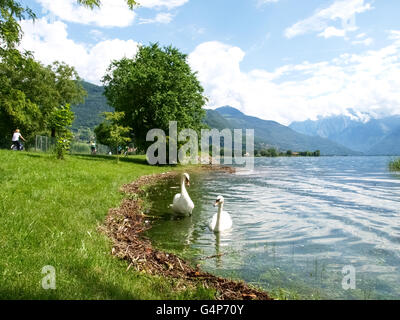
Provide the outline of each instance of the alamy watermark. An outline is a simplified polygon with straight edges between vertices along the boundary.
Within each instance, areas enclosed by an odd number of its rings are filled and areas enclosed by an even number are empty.
[[[41,273],[46,275],[42,278],[42,283],[41,281],[42,287],[43,289],[48,290],[50,289],[55,290],[56,288],[56,271],[54,267],[50,265],[48,265],[43,267]]]
[[[221,164],[221,142],[223,142],[223,164],[228,165],[234,164],[241,165],[245,165],[245,169],[252,170],[254,167],[254,129],[245,129],[245,139],[243,139],[243,129],[224,129],[220,131],[216,129],[202,129],[200,140],[197,133],[192,129],[183,129],[178,133],[177,124],[176,120],[169,123],[169,129],[168,136],[162,129],[153,129],[148,132],[145,141],[154,142],[147,150],[146,154],[148,163],[153,165],[158,164],[175,164],[179,163],[184,164],[199,164],[197,163],[217,165]],[[201,152],[199,157],[199,140],[201,145]],[[178,142],[184,143],[178,150]],[[168,139],[168,160],[167,157],[167,137]],[[242,149],[245,142],[245,150]],[[210,146],[211,148],[211,158],[210,155]]]
[[[342,274],[344,275],[342,281],[342,286],[343,290],[348,290],[350,289],[355,290],[356,288],[356,270],[354,266],[349,265],[342,267]]]

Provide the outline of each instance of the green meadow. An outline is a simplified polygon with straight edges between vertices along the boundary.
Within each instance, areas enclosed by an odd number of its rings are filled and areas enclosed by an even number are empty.
[[[111,241],[97,229],[104,221],[109,208],[118,207],[124,195],[118,190],[123,184],[131,182],[143,175],[168,171],[175,168],[169,167],[157,167],[147,165],[143,156],[135,156],[124,158],[118,163],[111,157],[80,155],[67,156],[66,160],[56,160],[54,155],[0,150],[0,299],[206,299],[214,297],[212,292],[201,287],[182,286],[182,290],[176,290],[176,280],[140,273],[127,269],[128,263],[111,256]],[[42,285],[42,268],[49,265],[56,269],[56,289],[43,290]]]

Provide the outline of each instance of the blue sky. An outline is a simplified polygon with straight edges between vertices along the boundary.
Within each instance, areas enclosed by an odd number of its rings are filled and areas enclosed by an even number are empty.
[[[398,19],[400,0],[245,0],[239,1],[217,0],[141,0],[142,6],[130,12],[122,0],[103,0],[103,9],[90,11],[76,5],[74,0],[32,0],[23,2],[37,13],[39,19],[33,24],[27,21],[22,24],[25,34],[22,46],[35,52],[38,59],[45,63],[60,59],[76,67],[82,78],[98,84],[110,60],[134,55],[138,45],[156,41],[166,45],[172,44],[189,55],[189,61],[193,69],[199,72],[199,78],[206,90],[210,108],[229,104],[249,114],[287,124],[295,120],[315,119],[320,116],[347,114],[349,109],[356,110],[360,119],[400,113],[400,97],[397,91],[400,84],[400,23]]]

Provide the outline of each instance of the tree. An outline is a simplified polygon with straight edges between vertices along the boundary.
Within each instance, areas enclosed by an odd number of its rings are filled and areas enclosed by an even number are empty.
[[[65,153],[69,150],[71,141],[73,136],[70,128],[74,119],[74,113],[70,109],[70,105],[69,104],[57,108],[51,113],[50,119],[51,127],[54,128],[56,137],[56,147],[55,151],[58,159],[64,159]]]
[[[21,52],[16,48],[22,37],[22,32],[19,21],[23,19],[35,19],[36,17],[32,10],[24,7],[17,0],[0,0],[0,137],[1,143],[9,139],[10,134],[16,127],[20,128],[28,139],[39,132],[52,131],[54,137],[56,128],[49,126],[52,114],[59,108],[65,107],[69,104],[76,104],[82,102],[85,92],[79,82],[79,77],[74,68],[62,63],[56,62],[46,67],[35,60],[31,52]]]
[[[2,56],[5,51],[15,48],[16,45],[19,44],[22,36],[21,28],[18,22],[23,19],[35,19],[36,17],[32,10],[28,8],[24,8],[18,1],[12,0],[0,0],[0,56]]]
[[[105,121],[104,121],[98,126],[95,129],[96,138],[99,143],[106,145],[115,150],[117,154],[117,161],[119,161],[119,152],[118,148],[125,146],[132,140],[128,135],[131,129],[130,127],[124,127],[119,124],[124,117],[125,116],[124,112],[104,112]]]
[[[7,50],[0,61],[0,134],[2,138],[8,139],[13,130],[18,127],[24,132],[24,136],[28,139],[39,132],[51,131],[55,137],[55,128],[51,126],[50,118],[53,112],[59,107],[81,102],[86,92],[83,89],[79,81],[80,80],[74,68],[62,63],[56,62],[51,65],[46,67],[34,60],[33,56],[29,53],[21,53],[16,50]]]
[[[178,132],[184,128],[190,128],[199,132],[204,126],[202,120],[205,115],[204,107],[206,99],[203,95],[203,90],[196,76],[187,63],[187,56],[171,46],[161,48],[158,44],[151,44],[139,48],[138,52],[133,59],[124,58],[111,64],[103,80],[105,87],[105,95],[110,105],[117,111],[124,112],[125,116],[122,120],[123,124],[133,128],[135,144],[143,151],[151,144],[146,141],[146,134],[150,129],[157,128],[168,132],[169,121],[178,121]]]
[[[269,148],[267,151],[270,157],[277,157],[278,155],[278,153],[276,149],[274,148]]]

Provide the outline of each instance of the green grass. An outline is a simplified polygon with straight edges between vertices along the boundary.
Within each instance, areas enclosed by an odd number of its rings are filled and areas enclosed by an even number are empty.
[[[391,161],[389,165],[390,169],[391,170],[396,171],[400,171],[400,159],[395,160]]]
[[[0,299],[192,299],[196,298],[205,299],[212,298],[213,292],[205,288],[187,286],[181,290],[175,290],[176,280],[126,270],[128,263],[111,256],[111,242],[105,235],[98,231],[98,226],[103,224],[109,208],[118,207],[123,196],[119,191],[120,185],[130,182],[142,175],[169,171],[171,167],[153,167],[146,165],[144,158],[139,156],[122,159],[118,164],[112,157],[92,156],[69,156],[63,161],[56,160],[54,155],[0,150]],[[44,290],[41,284],[43,276],[42,268],[47,265],[55,266],[56,272],[56,290]]]

